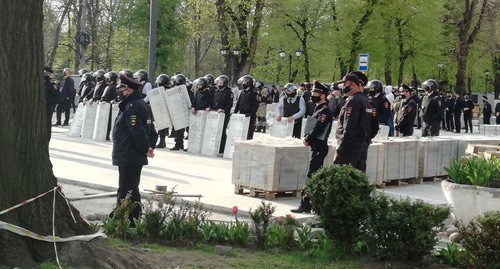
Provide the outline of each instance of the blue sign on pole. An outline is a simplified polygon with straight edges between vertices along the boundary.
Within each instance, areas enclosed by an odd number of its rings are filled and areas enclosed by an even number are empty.
[[[369,54],[359,54],[358,69],[360,71],[368,71]]]

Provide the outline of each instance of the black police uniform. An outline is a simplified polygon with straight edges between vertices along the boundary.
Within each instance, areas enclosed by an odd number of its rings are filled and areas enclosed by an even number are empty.
[[[372,130],[372,114],[373,112],[371,103],[363,93],[357,92],[352,96],[348,97],[345,104],[342,108],[340,112],[336,133],[336,137],[338,142],[337,154],[333,164],[350,165],[366,173],[366,163],[368,146],[371,142]]]
[[[497,103],[495,107],[495,108],[496,124],[500,124],[500,103]]]
[[[95,87],[92,99],[94,101],[99,101],[101,100],[107,85],[106,81],[104,80],[102,80],[97,82]]]
[[[470,130],[471,134],[473,132],[472,117],[472,111],[474,107],[474,104],[472,100],[470,99],[465,100],[464,98],[463,107],[463,114],[464,120],[465,130],[466,134],[470,128]],[[465,108],[468,108],[468,110],[465,110]]]
[[[329,108],[328,103],[327,102],[317,105],[313,113],[309,119],[307,125],[312,127],[312,129],[307,128],[304,140],[309,144],[310,148],[309,168],[307,173],[307,177],[310,178],[314,172],[318,170],[323,167],[324,159],[328,153],[328,144],[327,146],[328,139],[331,129],[333,118],[333,114]]]
[[[409,136],[413,135],[413,130],[414,132],[413,125],[416,117],[417,111],[417,105],[412,98],[407,98],[403,103],[398,112],[396,120],[396,124],[395,129],[400,132],[404,136]]]
[[[222,134],[221,142],[220,146],[219,153],[223,153],[224,152],[227,135],[226,129],[230,118],[230,114],[233,103],[234,95],[229,87],[225,87],[222,89],[215,89],[213,97],[212,110],[216,110],[220,109],[224,110],[225,115]]]
[[[79,101],[82,102],[85,100],[88,100],[92,98],[94,93],[95,83],[93,82],[86,82],[88,83],[84,83],[82,88],[81,91]]]
[[[53,113],[59,101],[60,92],[57,90],[53,83],[48,75],[47,74],[44,78],[45,91],[46,95],[45,97],[46,99],[47,126],[48,138],[49,142],[51,138],[51,130]]]
[[[433,92],[430,96],[424,96],[422,101],[421,116],[423,125],[422,134],[423,137],[428,136],[439,136],[440,127],[442,119],[443,104],[442,103],[441,98],[437,92]]]
[[[377,118],[379,123],[386,125],[391,116],[391,105],[387,98],[386,98],[384,93],[379,93],[379,94],[373,97],[372,96],[371,103],[372,103],[374,108],[375,108]]]
[[[454,127],[454,121],[453,117],[454,111],[453,111],[455,103],[455,99],[454,97],[450,97],[446,99],[444,103],[445,109],[446,129],[448,131],[453,131]]]
[[[204,110],[207,108],[211,108],[213,101],[213,96],[209,88],[205,88],[207,89],[199,90],[197,91],[192,106],[196,110]]]
[[[248,88],[247,90],[243,90],[240,94],[237,102],[235,108],[234,113],[244,114],[248,117],[250,117],[249,131],[248,132],[247,139],[249,140],[253,139],[253,135],[255,130],[256,122],[256,114],[258,107],[259,103],[257,94],[253,88]]]
[[[126,197],[127,193],[131,192],[131,198],[132,202],[140,202],[141,198],[139,190],[140,177],[143,166],[149,164],[146,155],[150,146],[147,121],[148,119],[148,109],[146,104],[143,100],[142,94],[137,89],[132,94],[123,100],[119,105],[120,112],[116,118],[112,136],[113,142],[112,163],[119,168],[119,187],[117,193],[117,201],[118,203]],[[138,204],[128,216],[131,221],[140,217],[141,208]]]
[[[63,79],[61,88],[60,93],[60,99],[59,104],[58,104],[56,113],[57,119],[57,124],[61,124],[61,115],[64,111],[65,117],[65,119],[63,125],[68,125],[69,119],[70,119],[70,115],[71,103],[74,102],[76,92],[74,86],[74,80],[69,76]]]
[[[455,125],[455,133],[460,133],[461,127],[461,117],[463,105],[463,99],[459,97],[457,97],[453,108],[453,113]]]
[[[486,124],[490,124],[490,120],[492,113],[492,109],[491,104],[487,101],[485,99],[483,107],[483,123]]]

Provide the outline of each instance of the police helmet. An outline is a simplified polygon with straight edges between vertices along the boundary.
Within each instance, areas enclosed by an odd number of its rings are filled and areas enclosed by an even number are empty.
[[[215,79],[215,83],[219,89],[222,89],[228,87],[229,83],[229,78],[225,75],[220,75]]]
[[[174,83],[174,85],[178,86],[179,85],[186,85],[187,79],[183,74],[176,74],[172,79]]]
[[[238,79],[238,84],[240,84],[241,85],[243,89],[251,88],[253,86],[254,82],[254,80],[252,76],[248,75],[245,75]]]
[[[263,82],[261,81],[255,81],[255,88],[261,89],[262,88],[265,86]]]
[[[193,84],[194,83],[190,80],[186,78],[186,82],[185,83],[186,87],[188,90],[192,90]]]
[[[197,85],[195,86],[199,89],[204,89],[208,87],[209,85],[209,84],[208,80],[204,77],[201,77],[195,80],[196,83],[192,83]]]
[[[167,88],[171,87],[170,82],[170,77],[168,75],[164,74],[160,74],[156,79],[155,83],[158,87],[162,86]]]
[[[105,76],[105,72],[102,70],[98,70],[93,73],[93,77],[95,81],[99,82],[104,80],[105,79],[104,74]]]
[[[88,72],[84,74],[83,75],[81,79],[81,82],[85,83],[89,83],[93,81],[93,74],[90,72]]]
[[[105,73],[104,76],[107,82],[116,82],[118,79],[118,74],[116,72],[112,71]]]
[[[438,89],[438,83],[433,79],[428,79],[422,83],[422,89],[427,92],[436,92]]]
[[[148,81],[148,73],[144,70],[139,70],[135,73],[134,73],[133,77],[139,82],[146,81]]]
[[[208,81],[208,85],[212,86],[213,84],[214,86],[214,79],[215,79],[213,75],[209,74],[205,75],[204,78]]]
[[[297,92],[297,86],[295,84],[291,83],[287,83],[284,87],[284,90],[287,95],[292,94]]]
[[[126,77],[133,78],[133,72],[129,69],[125,69],[121,71],[120,71],[119,75],[121,76],[122,74],[126,76]]]
[[[84,74],[89,72],[90,71],[85,68],[83,68],[79,70],[78,73],[81,78]]]
[[[372,80],[367,83],[366,88],[367,88],[371,91],[374,91],[376,93],[381,93],[383,89],[383,84],[378,80]]]

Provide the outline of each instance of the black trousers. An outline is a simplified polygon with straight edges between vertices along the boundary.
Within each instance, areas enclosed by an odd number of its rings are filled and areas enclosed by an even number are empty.
[[[496,124],[500,124],[500,116],[496,116]]]
[[[483,123],[486,124],[490,124],[490,122],[491,114],[486,114],[488,115],[483,115]]]
[[[53,106],[47,106],[46,112],[47,114],[47,131],[48,141],[50,141],[51,137],[52,119],[55,107]]]
[[[300,118],[295,120],[294,125],[292,137],[296,138],[301,139],[302,123],[302,118]]]
[[[326,140],[324,143],[316,144],[311,144],[310,147],[309,168],[307,174],[307,178],[311,177],[313,173],[317,171],[323,167],[324,160],[328,153],[329,148],[328,147]]]
[[[453,131],[454,127],[453,111],[446,111],[445,113],[446,125],[446,129],[449,131]]]
[[[439,136],[440,126],[440,122],[441,121],[437,120],[434,122],[429,122],[421,121],[423,122],[422,129],[422,135],[423,137],[430,136]]]
[[[455,129],[457,133],[460,133],[461,127],[461,113],[458,113],[454,112],[454,119],[455,125]]]
[[[465,131],[467,132],[469,129],[471,133],[473,132],[472,117],[472,113],[464,113],[464,119]]]
[[[125,199],[126,196],[130,191],[131,195],[131,201],[140,203],[136,205],[133,210],[129,212],[129,219],[133,224],[133,218],[138,219],[141,214],[141,206],[140,204],[141,200],[141,196],[139,190],[140,179],[141,173],[143,166],[142,165],[138,166],[119,166],[119,187],[117,193],[117,203],[119,204],[121,200]]]
[[[181,128],[183,129],[175,130],[174,139],[175,143],[175,147],[177,147],[181,149],[184,149],[184,134],[185,128]]]
[[[228,123],[230,119],[230,115],[231,114],[227,113],[225,115],[222,132],[221,142],[219,150],[219,153],[224,153],[226,141],[227,139],[227,129]]]
[[[249,129],[247,137],[247,140],[249,140],[253,139],[254,134],[256,126],[256,115],[254,114],[250,116],[250,120]]]
[[[61,115],[64,111],[65,117],[64,123],[67,124],[68,124],[70,118],[70,114],[71,104],[72,101],[68,99],[63,99],[65,100],[61,100],[57,106],[56,114],[57,118],[57,123],[61,123]]]
[[[369,144],[367,143],[358,143],[348,148],[348,152],[341,152],[337,151],[336,157],[333,164],[344,165],[350,165],[359,170],[366,173],[366,168],[367,152]]]

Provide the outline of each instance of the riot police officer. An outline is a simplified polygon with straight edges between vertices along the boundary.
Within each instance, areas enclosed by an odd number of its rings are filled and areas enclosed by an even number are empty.
[[[421,113],[422,123],[422,136],[439,136],[439,134],[443,113],[444,105],[439,94],[437,81],[430,79],[422,82],[422,87],[426,94],[423,98],[422,103]]]
[[[184,133],[186,130],[186,128],[184,128],[177,130],[173,130],[174,134],[174,139],[175,143],[174,147],[169,150],[177,151],[182,149],[186,151],[188,149],[184,149]],[[186,85],[187,81],[187,78],[182,74],[176,74],[172,79],[174,83],[175,86],[184,85]],[[192,91],[188,89],[188,93],[192,103],[194,100],[194,95]]]
[[[164,74],[160,74],[156,79],[155,83],[155,87],[163,87],[166,89],[171,88],[170,79],[168,75]],[[165,139],[168,134],[169,130],[169,128],[164,128],[166,129],[159,130],[158,133],[160,141],[156,147],[157,148],[166,148]]]
[[[217,88],[215,84],[215,78],[212,74],[208,74],[203,77],[207,80],[209,89],[212,94],[212,96]]]
[[[152,88],[152,85],[150,81],[149,82],[148,73],[144,70],[138,70],[133,76],[142,86],[142,94],[145,102],[149,104],[149,100],[147,94]]]
[[[274,119],[280,123],[282,115],[285,117],[288,117],[288,123],[294,122],[293,137],[301,139],[302,121],[303,117],[306,112],[306,103],[303,96],[298,96],[297,87],[293,83],[289,83],[284,86],[285,95],[280,98],[277,106],[275,112],[276,118]],[[311,95],[312,97],[312,92],[309,92]],[[308,93],[306,91],[304,94]],[[280,112],[283,110],[283,113]]]
[[[326,86],[318,81],[315,81],[313,90],[312,91],[311,100],[316,106],[314,111],[307,124],[303,144],[310,147],[309,168],[307,174],[307,178],[310,178],[314,172],[318,171],[323,166],[324,160],[328,153],[328,138],[331,131],[333,115],[329,108],[327,98],[329,90]],[[300,205],[297,209],[292,209],[291,212],[296,213],[311,213],[311,207],[310,200],[306,192],[302,192],[302,197]]]
[[[259,105],[256,114],[257,117],[256,132],[260,132],[265,133],[266,131],[267,124],[266,117],[266,108],[268,101],[269,95],[269,91],[265,86],[264,88],[264,83],[260,81],[256,81],[255,84],[255,88],[259,102]]]
[[[215,90],[213,98],[212,109],[220,113],[225,113],[225,115],[222,134],[221,143],[219,151],[220,154],[224,153],[225,145],[227,137],[227,126],[230,119],[230,114],[233,103],[234,95],[232,91],[229,87],[229,79],[226,75],[221,75],[215,79],[216,90]]]
[[[96,83],[93,96],[92,99],[92,101],[100,101],[107,85],[105,78],[105,73],[103,70],[99,70],[93,73],[93,78]]]
[[[403,102],[397,113],[396,124],[395,129],[403,136],[409,136],[413,135],[413,130],[414,132],[413,125],[416,117],[417,109],[417,105],[413,98],[411,98],[412,94],[412,89],[408,87],[402,88],[401,93],[401,97]]]
[[[81,81],[82,85],[81,90],[79,93],[80,98],[79,99],[80,102],[85,102],[89,100],[93,97],[95,85],[93,78],[93,74],[91,72],[87,72],[82,76]]]
[[[105,89],[101,99],[102,101],[107,102],[117,101],[117,94],[118,96],[117,86],[118,74],[115,72],[111,71],[105,74],[104,75],[104,76],[108,85]]]
[[[373,80],[368,82],[366,86],[369,90],[369,94],[371,98],[371,103],[373,104],[373,108],[375,108],[375,112],[379,123],[385,125],[389,126],[389,121],[392,121],[391,112],[391,105],[389,101],[386,97],[383,91],[383,87],[382,83],[378,80]]]
[[[468,133],[469,128],[471,133],[473,132],[472,117],[472,111],[474,107],[474,103],[473,102],[470,98],[470,94],[469,93],[465,93],[464,95],[463,108],[463,114],[465,129],[465,133]]]
[[[200,110],[204,110],[208,112],[209,112],[212,106],[213,100],[213,96],[209,86],[208,81],[205,77],[201,77],[196,80],[196,85],[197,89],[194,100],[192,103],[191,112],[194,116],[196,113],[196,111]]]
[[[242,90],[236,103],[234,113],[245,114],[246,117],[250,117],[250,121],[248,133],[247,138],[249,140],[253,139],[256,123],[256,112],[258,108],[258,100],[256,92],[254,90],[254,79],[250,75],[246,75],[238,79],[238,84],[241,84]]]

